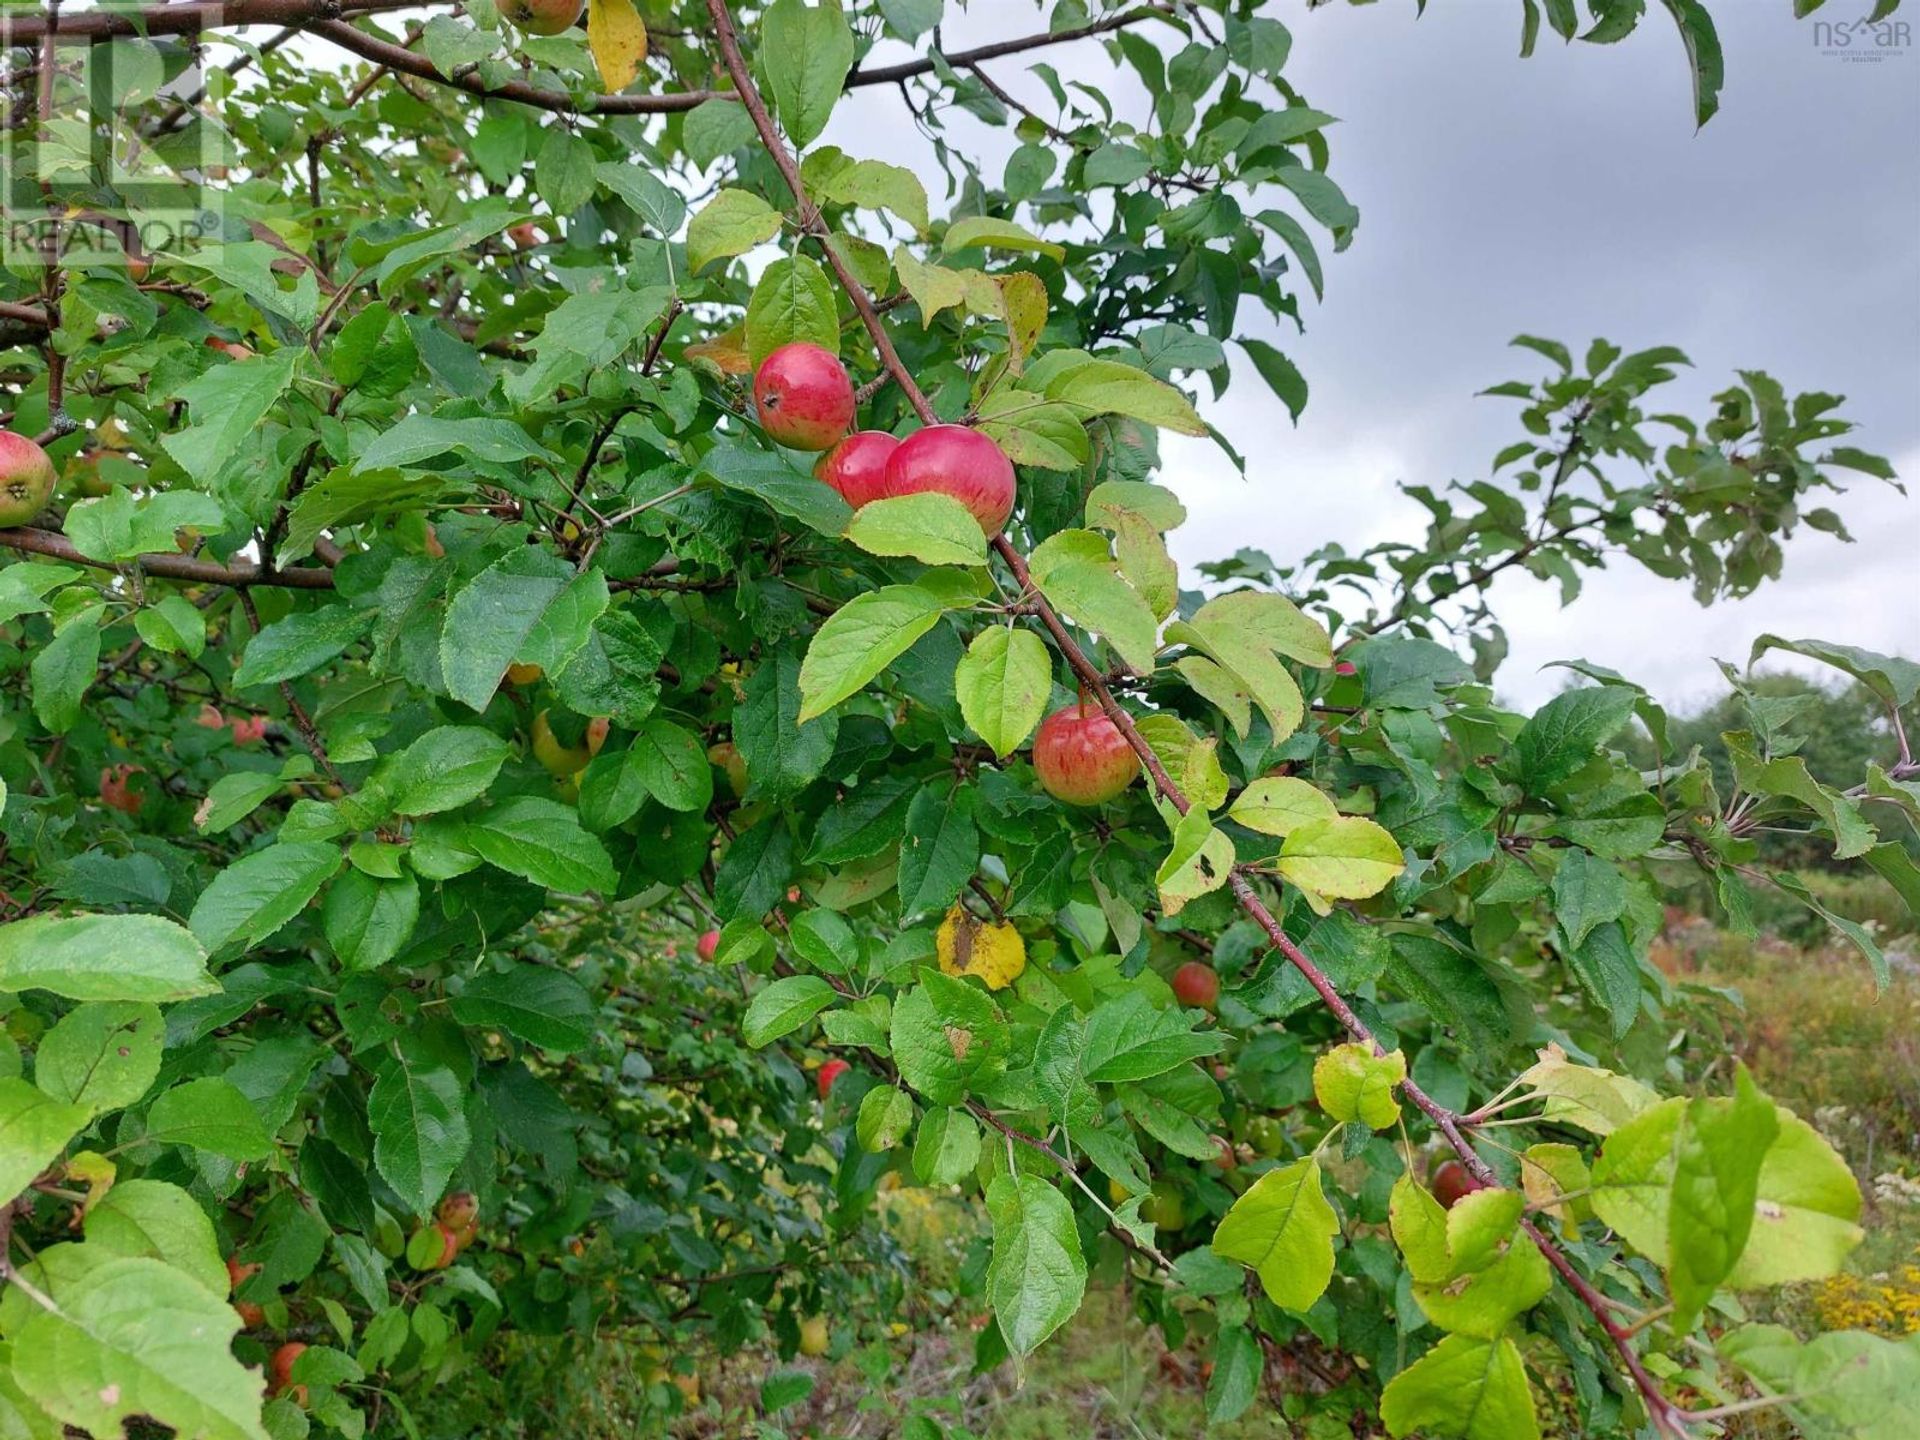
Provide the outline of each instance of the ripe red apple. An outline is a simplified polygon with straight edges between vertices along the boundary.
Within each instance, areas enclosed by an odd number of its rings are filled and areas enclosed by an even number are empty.
[[[856,403],[852,381],[838,358],[818,345],[796,341],[773,351],[762,363],[754,377],[754,399],[762,428],[780,445],[799,450],[825,450],[845,436],[856,418]]]
[[[1342,676],[1351,676],[1357,674],[1357,667],[1352,661],[1337,661],[1334,667],[1334,674]]]
[[[110,808],[130,816],[137,815],[145,803],[146,795],[131,788],[132,777],[143,772],[143,767],[128,763],[103,767],[99,782],[99,794],[102,802]]]
[[[1471,1174],[1459,1160],[1448,1160],[1436,1167],[1431,1176],[1431,1190],[1443,1208],[1449,1210],[1466,1196],[1486,1188],[1486,1184]]]
[[[1199,961],[1187,961],[1177,968],[1171,980],[1171,987],[1177,1000],[1185,1006],[1202,1008],[1211,1011],[1216,1007],[1220,988],[1218,976],[1211,966]]]
[[[1091,806],[1106,802],[1122,793],[1139,774],[1139,761],[1125,737],[1103,711],[1081,703],[1064,708],[1045,718],[1037,731],[1032,748],[1033,763],[1042,788],[1056,798],[1074,805]]]
[[[0,529],[27,525],[43,511],[53,495],[58,476],[52,461],[34,440],[11,432],[0,432]]]
[[[218,336],[208,336],[205,341],[206,347],[226,355],[235,360],[244,360],[252,358],[255,352],[246,344],[235,341],[230,341]]]
[[[710,930],[703,933],[696,942],[696,953],[702,962],[711,962],[715,956],[721,939],[719,930]]]
[[[889,461],[902,442],[885,431],[862,430],[846,437],[824,454],[814,467],[814,476],[836,490],[848,504],[857,509],[873,500],[886,497],[889,493],[886,480]]]
[[[244,746],[258,742],[263,739],[269,723],[268,718],[262,714],[246,718],[236,718],[231,721],[231,732],[235,744]]]
[[[304,1386],[293,1386],[291,1380],[291,1369],[298,1358],[308,1346],[304,1342],[293,1341],[280,1346],[273,1354],[269,1362],[270,1391],[275,1393],[286,1392],[291,1386],[292,1396],[296,1404],[303,1404],[306,1398]]]
[[[551,36],[562,34],[576,24],[584,8],[584,0],[507,0],[500,8],[502,14],[518,28],[532,35]]]
[[[834,1083],[840,1076],[851,1068],[848,1062],[836,1057],[828,1060],[822,1065],[817,1075],[817,1085],[820,1098],[826,1101]]]
[[[916,432],[898,445],[888,461],[885,480],[887,495],[894,497],[926,492],[944,493],[960,501],[973,514],[989,537],[999,534],[1013,510],[1016,494],[1016,479],[1011,462],[997,444],[982,432],[961,425],[933,425]]]

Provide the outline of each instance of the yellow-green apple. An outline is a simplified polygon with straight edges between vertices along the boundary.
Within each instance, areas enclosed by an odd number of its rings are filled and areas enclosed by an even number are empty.
[[[505,0],[500,9],[504,17],[524,32],[539,36],[556,36],[572,28],[577,23],[584,8],[584,0]]]
[[[32,439],[10,432],[0,432],[0,528],[27,525],[44,510],[52,497],[57,479],[55,467],[43,449]]]

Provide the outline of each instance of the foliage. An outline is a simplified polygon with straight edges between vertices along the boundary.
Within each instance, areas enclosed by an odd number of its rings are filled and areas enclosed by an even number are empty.
[[[1529,716],[1501,708],[1488,684],[1502,647],[1484,587],[1512,566],[1561,581],[1623,557],[1717,599],[1774,579],[1810,492],[1891,471],[1845,441],[1838,399],[1743,371],[1704,421],[1653,409],[1684,356],[1520,337],[1546,375],[1502,384],[1523,432],[1474,484],[1413,492],[1434,515],[1421,545],[1316,552],[1295,572],[1245,550],[1185,589],[1163,541],[1186,511],[1156,476],[1159,431],[1209,435],[1194,392],[1230,383],[1229,342],[1296,414],[1307,382],[1250,317],[1293,317],[1359,219],[1329,172],[1328,122],[1287,83],[1288,30],[1254,3],[1119,8],[1062,0],[1014,47],[866,65],[879,38],[938,44],[933,2],[593,5],[585,36],[513,37],[484,4],[381,41],[371,5],[271,11],[388,69],[356,80],[262,47],[264,83],[156,120],[154,152],[225,147],[224,228],[141,263],[15,261],[6,276],[11,420],[72,470],[58,511],[2,533],[0,989],[13,997],[0,1056],[0,1404],[12,1429],[111,1431],[132,1413],[204,1436],[471,1432],[471,1416],[433,1414],[447,1380],[507,1364],[497,1404],[531,1414],[546,1367],[609,1333],[636,1345],[649,1413],[695,1405],[695,1354],[769,1354],[761,1433],[781,1434],[793,1354],[860,1350],[877,1397],[892,1363],[875,1315],[927,1319],[913,1266],[873,1217],[887,1188],[955,1189],[989,1228],[953,1283],[990,1307],[972,1363],[1019,1368],[1073,1322],[1091,1273],[1132,1275],[1140,1318],[1209,1347],[1209,1419],[1246,1415],[1289,1350],[1337,1351],[1392,1435],[1537,1434],[1534,1372],[1566,1373],[1584,1433],[1676,1432],[1752,1395],[1819,1435],[1867,1435],[1920,1364],[1912,1344],[1735,1324],[1737,1293],[1834,1273],[1859,1238],[1856,1181],[1825,1139],[1737,1070],[1696,1094],[1669,1062],[1672,990],[1646,955],[1662,919],[1650,865],[1693,864],[1739,927],[1758,883],[1825,915],[1885,981],[1879,945],[1787,871],[1758,869],[1755,829],[1791,826],[1915,900],[1920,769],[1892,733],[1857,776],[1814,776],[1782,706],[1726,740],[1731,789],[1633,682],[1598,669]],[[939,503],[853,515],[753,423],[742,382],[754,359],[798,338],[838,349],[862,384],[867,427],[973,423],[1020,466],[1018,518],[983,546]],[[1038,716],[1079,694],[1121,729],[1146,776],[1102,808],[1055,804],[1023,750]],[[914,173],[819,142],[845,88],[897,82],[948,174],[943,208]],[[1074,41],[1104,46],[1151,121],[1038,63],[1052,119],[1012,101],[988,62]],[[1914,702],[1920,666],[1822,641],[1762,638],[1853,676],[1891,713]],[[1526,2],[1526,28],[1617,41],[1645,6]],[[1708,119],[1722,80],[1711,20],[1695,0],[1671,0]],[[940,111],[957,105],[1020,141],[1000,176],[952,146]],[[1217,1014],[1177,1006],[1164,976],[1203,955],[1224,981]],[[718,930],[710,967],[643,967],[634,948]],[[1424,1188],[1429,1161],[1450,1152],[1485,1186],[1447,1210]],[[176,71],[186,58],[161,12],[118,52]],[[9,37],[132,33],[130,18],[29,21]],[[119,207],[110,190],[52,214],[54,239]],[[914,1404],[903,1434],[960,1433],[939,1403]],[[829,1053],[854,1065],[828,1087],[809,1075]]]

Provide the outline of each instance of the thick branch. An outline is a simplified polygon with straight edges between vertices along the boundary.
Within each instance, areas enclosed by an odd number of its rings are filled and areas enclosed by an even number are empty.
[[[154,576],[191,583],[203,583],[239,588],[266,586],[300,589],[333,589],[333,571],[317,567],[296,567],[278,570],[255,564],[225,566],[175,553],[149,553],[124,562],[103,561],[81,554],[68,538],[53,531],[26,527],[0,530],[0,546],[76,564],[115,572],[137,570]]]

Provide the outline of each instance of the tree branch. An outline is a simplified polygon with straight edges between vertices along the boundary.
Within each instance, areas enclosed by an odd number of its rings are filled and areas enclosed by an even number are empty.
[[[312,590],[334,588],[332,569],[317,567],[274,568],[255,564],[225,566],[180,554],[160,552],[145,554],[124,562],[103,561],[80,553],[67,537],[52,531],[28,527],[0,530],[0,547],[36,554],[78,565],[117,572],[137,570],[153,576],[190,583],[215,584],[241,589],[262,586]]]

